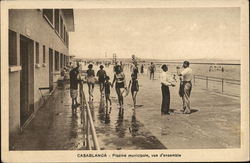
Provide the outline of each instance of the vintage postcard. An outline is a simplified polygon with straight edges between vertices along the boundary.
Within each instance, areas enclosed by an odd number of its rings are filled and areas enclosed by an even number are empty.
[[[1,120],[2,162],[160,162],[245,161],[249,160],[249,23],[249,2],[244,0],[114,0],[24,1],[1,1]]]

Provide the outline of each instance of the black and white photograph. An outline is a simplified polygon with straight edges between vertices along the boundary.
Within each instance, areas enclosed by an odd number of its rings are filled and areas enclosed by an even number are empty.
[[[51,4],[47,1],[27,2],[1,2],[1,38],[1,71],[1,100],[2,132],[5,144],[2,145],[4,162],[70,161],[113,161],[179,161],[214,161],[249,160],[249,70],[248,37],[248,1],[240,0],[205,0],[155,1],[128,1],[96,0],[94,1],[55,1]],[[34,156],[37,151],[40,155]]]

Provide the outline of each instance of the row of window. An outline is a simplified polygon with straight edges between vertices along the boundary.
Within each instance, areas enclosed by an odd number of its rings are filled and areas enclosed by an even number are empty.
[[[58,71],[65,66],[66,66],[67,58],[66,58],[67,56],[62,53],[57,52],[59,51],[54,51],[55,59],[54,66],[55,64],[55,70]],[[36,47],[36,64],[40,64],[39,48],[39,44],[37,41],[35,45]],[[43,63],[46,63],[46,49],[44,44],[43,47]],[[52,50],[52,54],[49,55],[53,55],[53,49],[50,50]]]
[[[40,64],[41,63],[46,64],[46,54],[51,55],[55,55],[52,57],[52,61],[54,57],[54,66],[55,71],[58,71],[65,66],[68,60],[67,56],[64,54],[57,51],[52,50],[54,49],[49,48],[48,51],[48,53],[46,53],[46,46],[44,45],[42,45],[42,63],[40,60],[40,47],[38,42],[35,42],[34,49],[35,47],[35,62],[36,64]],[[9,65],[18,65],[17,62],[17,40],[17,33],[13,31],[9,30]],[[52,64],[53,66],[53,61]],[[54,51],[54,54],[53,52]]]
[[[54,55],[55,53],[55,71],[59,71],[61,67],[62,69],[65,65],[66,67],[67,57],[67,56],[63,54],[56,51],[55,51]]]
[[[63,17],[60,14],[60,10],[58,9],[43,9],[43,14],[45,18],[59,36],[63,41],[66,45],[68,48],[68,42],[69,44],[68,39],[69,41],[68,35],[68,31],[67,33],[66,27],[64,23]]]

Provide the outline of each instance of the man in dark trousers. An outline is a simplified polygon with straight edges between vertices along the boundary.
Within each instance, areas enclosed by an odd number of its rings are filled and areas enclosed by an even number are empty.
[[[79,67],[79,65],[77,62],[77,66],[71,70],[69,74],[70,76],[70,95],[72,99],[72,109],[73,109],[79,105],[81,105],[77,102],[78,92],[78,87],[79,79],[78,81],[79,69],[78,71]]]
[[[150,77],[150,81],[151,79],[154,80],[154,73],[156,69],[156,68],[153,62],[152,61],[150,67],[149,65]]]
[[[161,65],[163,66],[161,67],[163,71],[162,72],[160,75],[161,82],[162,98],[161,113],[164,114],[168,114],[169,116],[170,112],[169,114],[170,100],[170,95],[169,86],[175,86],[173,78],[169,72],[168,73],[168,68],[166,64],[163,64],[165,65]]]

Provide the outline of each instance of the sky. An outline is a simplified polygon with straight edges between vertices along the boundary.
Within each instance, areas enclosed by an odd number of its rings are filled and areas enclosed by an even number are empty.
[[[98,9],[74,9],[75,27],[75,32],[70,32],[70,54],[80,58],[100,58],[111,57],[115,52],[118,58],[130,58],[132,54],[140,58],[155,59],[240,59],[240,8],[233,8],[148,8]]]

